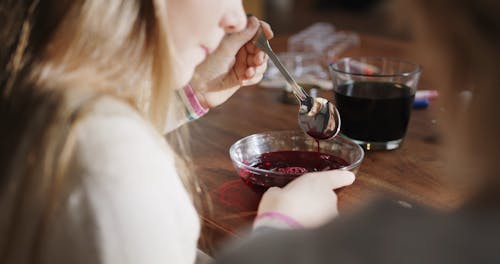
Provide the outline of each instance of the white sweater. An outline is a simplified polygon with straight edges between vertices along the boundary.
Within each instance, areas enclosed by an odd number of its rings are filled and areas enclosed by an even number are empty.
[[[110,98],[102,98],[78,126],[76,157],[77,164],[74,170],[83,180],[80,189],[72,192],[64,215],[59,218],[65,221],[77,221],[91,217],[95,223],[95,228],[89,228],[88,232],[96,232],[98,242],[97,249],[102,263],[194,263],[200,226],[198,217],[185,189],[182,184],[174,166],[173,154],[163,137],[156,132],[139,114],[123,102]],[[59,233],[56,229],[53,234],[53,246],[47,245],[47,263],[56,263],[62,261],[61,247],[72,234],[70,229]],[[88,210],[83,210],[82,196],[86,197]],[[84,256],[84,252],[67,252],[67,254]],[[74,223],[63,228],[75,226],[81,229],[82,225]],[[82,230],[75,230],[74,234],[78,234]]]

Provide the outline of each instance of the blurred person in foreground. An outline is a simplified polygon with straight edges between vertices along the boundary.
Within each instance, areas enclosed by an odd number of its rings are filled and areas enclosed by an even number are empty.
[[[217,258],[219,263],[445,263],[500,263],[500,169],[498,165],[500,154],[500,76],[498,64],[500,60],[500,2],[493,0],[455,1],[445,0],[400,1],[402,15],[412,19],[418,55],[435,85],[439,87],[444,109],[440,114],[441,129],[449,166],[447,175],[443,175],[447,183],[461,191],[467,198],[463,205],[452,212],[439,212],[422,208],[405,209],[399,208],[389,201],[379,201],[355,215],[339,217],[319,227],[311,228],[301,219],[294,219],[294,215],[300,215],[301,209],[276,201],[272,210],[277,210],[276,203],[282,205],[281,214],[288,217],[275,218],[273,223],[259,216],[271,213],[267,205],[277,193],[286,193],[287,189],[272,189],[264,195],[264,201],[260,204],[253,237],[237,241]],[[303,208],[307,209],[310,204],[304,203]]]

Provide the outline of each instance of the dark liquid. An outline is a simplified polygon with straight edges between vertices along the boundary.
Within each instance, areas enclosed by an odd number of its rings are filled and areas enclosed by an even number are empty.
[[[370,82],[353,82],[355,83],[342,85],[338,87],[335,93],[336,102],[342,122],[341,127],[341,132],[345,135],[353,139],[370,142],[384,142],[401,139],[405,135],[410,116],[411,108],[414,99],[414,95],[409,87],[398,83]]]
[[[255,190],[259,191],[263,191],[272,186],[282,187],[295,178],[305,173],[310,172],[338,169],[349,165],[349,163],[342,158],[328,154],[318,152],[306,151],[276,151],[262,154],[252,161],[248,162],[249,166],[270,171],[269,173],[262,173],[260,174],[246,170],[241,170],[240,175],[244,182]],[[286,175],[276,174],[272,172],[282,173]]]

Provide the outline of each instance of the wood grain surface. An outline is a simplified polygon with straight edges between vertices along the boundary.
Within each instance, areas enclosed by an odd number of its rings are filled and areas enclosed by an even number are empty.
[[[199,246],[210,253],[228,238],[236,237],[250,227],[256,211],[260,195],[253,192],[239,179],[229,156],[229,148],[237,140],[252,134],[266,131],[298,129],[297,120],[298,106],[281,103],[282,90],[254,86],[243,88],[225,103],[214,109],[201,119],[188,124],[191,135],[191,146],[193,154],[193,168],[202,185],[207,191],[211,199],[212,211],[201,216],[203,220],[202,238]],[[421,204],[445,210],[455,207],[461,203],[460,196],[447,191],[440,180],[445,164],[440,153],[441,147],[436,115],[439,110],[435,103],[425,110],[413,110],[411,117],[408,132],[401,148],[390,151],[371,151],[367,152],[354,184],[343,189],[339,194],[339,207],[341,213],[355,210],[372,201],[378,194],[393,194],[397,199],[414,205]],[[412,44],[371,36],[361,36],[361,46],[346,51],[342,56],[385,56],[401,58],[418,62],[418,58],[411,55]],[[276,51],[283,51],[286,47],[286,37],[276,37],[270,43]],[[419,89],[429,89],[434,88],[426,79],[425,66]],[[334,94],[330,91],[321,91],[320,95],[331,100]]]

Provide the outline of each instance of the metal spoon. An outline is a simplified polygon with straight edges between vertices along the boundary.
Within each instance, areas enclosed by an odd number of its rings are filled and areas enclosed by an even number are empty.
[[[293,92],[300,104],[298,119],[299,127],[305,132],[316,139],[328,139],[335,136],[339,133],[341,121],[339,113],[336,107],[329,101],[323,98],[314,98],[307,94],[302,87],[298,85],[294,79],[280,61],[272,49],[267,38],[261,28],[253,42],[255,45],[267,54],[292,88]],[[320,108],[315,115],[310,115],[308,114],[313,107]]]

